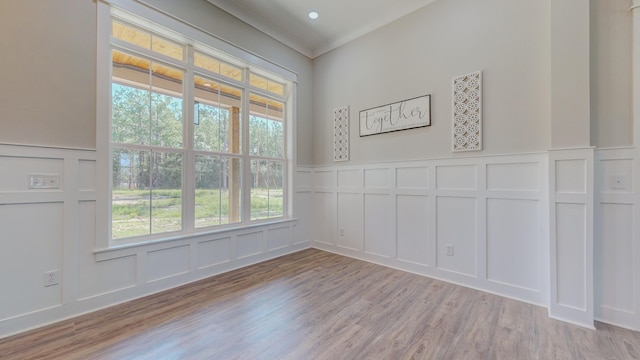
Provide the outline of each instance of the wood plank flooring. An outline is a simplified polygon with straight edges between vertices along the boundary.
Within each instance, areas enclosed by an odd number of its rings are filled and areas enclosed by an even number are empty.
[[[459,286],[313,249],[310,249],[201,281],[9,338],[0,341],[0,359],[331,359],[640,359],[640,333],[598,323],[596,332],[547,318],[546,309]]]

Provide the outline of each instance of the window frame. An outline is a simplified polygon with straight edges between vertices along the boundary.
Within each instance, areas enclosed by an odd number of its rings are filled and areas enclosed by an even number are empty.
[[[139,3],[126,0],[98,0],[97,5],[97,95],[96,111],[97,122],[96,141],[97,151],[96,252],[171,240],[182,239],[193,236],[292,220],[293,212],[293,176],[295,164],[295,124],[296,74],[269,61],[247,52],[183,22],[177,20]],[[112,240],[112,166],[111,111],[112,53],[114,49],[138,55],[183,70],[183,148],[170,150],[182,154],[182,230]],[[201,152],[193,147],[194,129],[194,79],[195,75],[202,75],[223,84],[242,89],[241,126],[241,152],[236,157],[241,158],[241,222],[195,228],[195,158]],[[249,140],[250,93],[281,101],[284,105],[283,204],[283,216],[264,220],[251,220],[250,196],[251,192],[251,182],[247,180],[251,174],[251,157],[248,150]],[[182,61],[169,56],[136,46],[112,36],[111,25],[114,19],[119,22],[159,37],[184,45],[184,57]],[[244,74],[241,82],[193,65],[193,55],[195,50],[242,69]],[[249,81],[251,73],[284,85],[284,95],[280,95],[252,86]]]

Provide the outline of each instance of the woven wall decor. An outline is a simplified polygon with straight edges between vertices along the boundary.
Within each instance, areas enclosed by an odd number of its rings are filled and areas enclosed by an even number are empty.
[[[334,109],[334,161],[349,161],[349,107],[347,106]]]
[[[482,79],[481,72],[476,72],[456,77],[453,80],[453,151],[457,152],[482,150]]]

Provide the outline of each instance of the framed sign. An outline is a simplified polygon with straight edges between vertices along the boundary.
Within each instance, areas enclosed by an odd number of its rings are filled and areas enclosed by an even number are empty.
[[[360,111],[359,116],[360,137],[421,127],[431,126],[430,101],[430,94],[419,97]]]

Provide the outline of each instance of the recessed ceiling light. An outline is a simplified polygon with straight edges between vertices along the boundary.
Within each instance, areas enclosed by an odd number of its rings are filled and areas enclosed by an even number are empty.
[[[204,86],[206,87],[210,87],[213,86],[209,83],[205,83]]]
[[[317,19],[319,16],[318,12],[314,11],[310,11],[312,12],[309,12],[308,17],[313,20]]]

